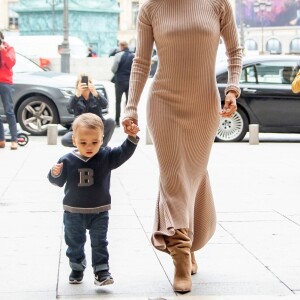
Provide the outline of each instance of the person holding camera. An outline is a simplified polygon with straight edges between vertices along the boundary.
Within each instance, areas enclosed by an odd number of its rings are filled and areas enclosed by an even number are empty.
[[[80,75],[77,80],[76,85],[76,91],[74,96],[70,100],[68,106],[68,111],[76,117],[84,113],[93,113],[97,115],[101,118],[104,125],[104,135],[102,147],[106,147],[112,136],[116,125],[115,121],[111,118],[105,119],[102,114],[102,109],[106,108],[108,104],[107,99],[98,93],[90,77],[86,75]],[[72,138],[73,133],[71,129],[63,136],[61,142],[63,146],[69,147],[73,147],[73,143]]]
[[[0,30],[0,96],[3,104],[4,112],[5,112],[11,135],[11,150],[15,150],[18,148],[17,139],[17,125],[16,118],[14,113],[12,96],[13,90],[13,71],[12,69],[16,61],[15,52],[14,48],[4,41],[4,35]],[[5,136],[3,123],[0,117],[0,148],[5,148]]]

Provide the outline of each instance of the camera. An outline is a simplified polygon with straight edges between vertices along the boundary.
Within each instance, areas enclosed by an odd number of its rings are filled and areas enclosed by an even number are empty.
[[[88,87],[88,76],[83,75],[81,78],[81,82],[86,84]]]

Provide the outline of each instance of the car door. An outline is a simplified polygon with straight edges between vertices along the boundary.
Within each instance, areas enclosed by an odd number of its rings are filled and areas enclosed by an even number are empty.
[[[297,61],[277,61],[263,61],[243,68],[240,87],[241,87],[241,97],[246,103],[253,116],[255,117],[256,121],[260,126],[261,131],[278,132],[282,132],[293,131],[294,127],[297,133],[297,126],[300,130],[300,96],[292,93],[291,84],[294,77],[294,70],[297,69]]]

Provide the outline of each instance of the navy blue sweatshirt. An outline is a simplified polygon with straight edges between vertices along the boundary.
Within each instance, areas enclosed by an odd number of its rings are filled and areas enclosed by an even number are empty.
[[[128,136],[121,146],[113,148],[105,147],[101,147],[98,153],[94,156],[90,158],[84,157],[79,153],[77,149],[65,155],[58,160],[58,163],[63,162],[63,167],[59,176],[54,176],[50,170],[48,178],[51,183],[60,187],[65,186],[65,195],[63,201],[64,210],[75,213],[97,213],[109,210],[111,206],[110,184],[111,170],[118,168],[120,166],[131,157],[135,150],[139,139]]]

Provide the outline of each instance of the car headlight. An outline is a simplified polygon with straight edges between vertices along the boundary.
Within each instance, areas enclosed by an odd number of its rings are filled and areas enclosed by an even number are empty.
[[[75,95],[75,89],[67,88],[60,88],[60,90],[64,96],[65,98],[69,98],[74,95]]]

